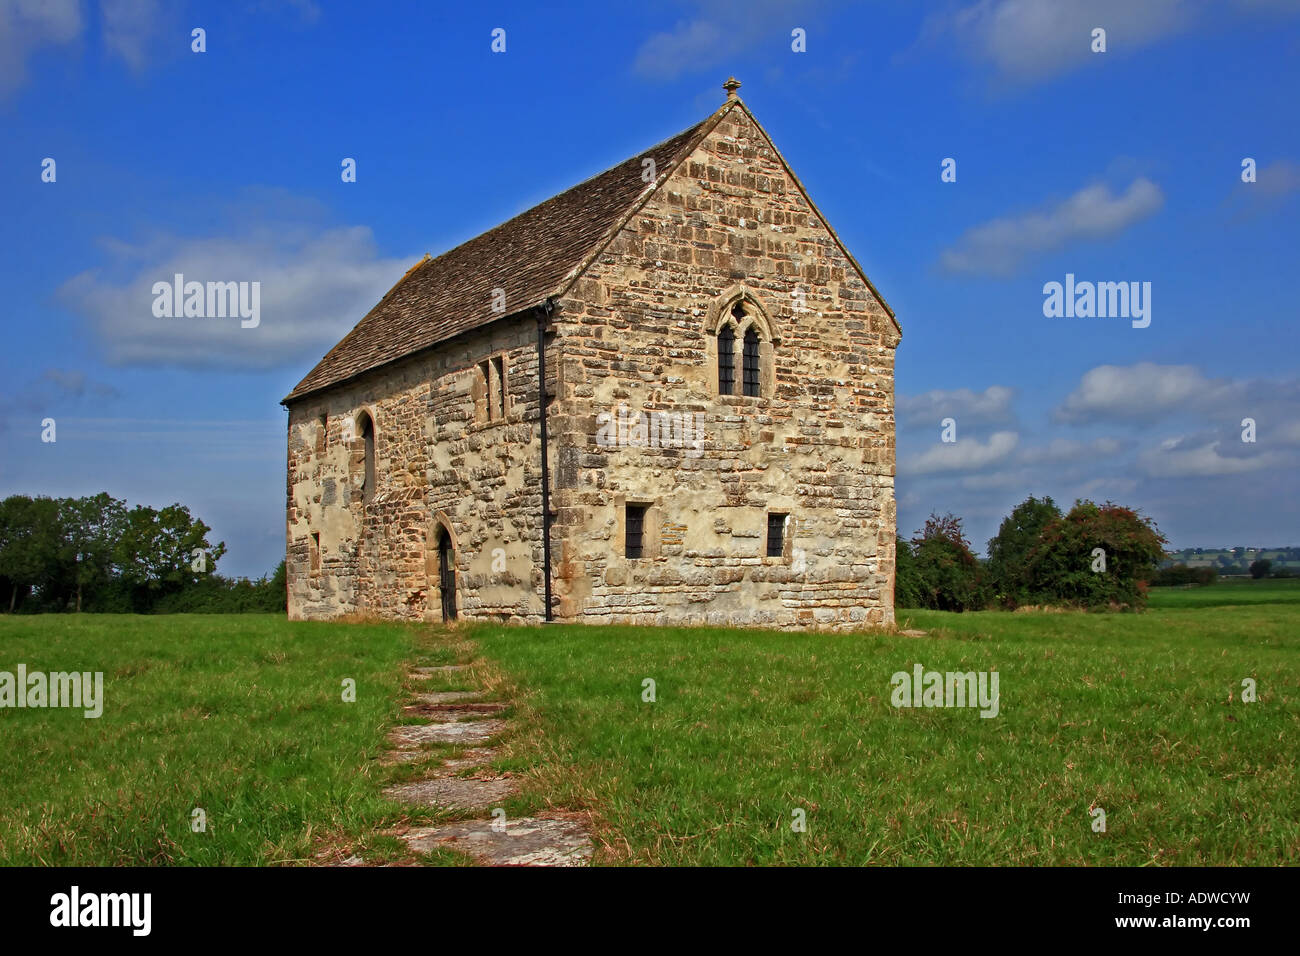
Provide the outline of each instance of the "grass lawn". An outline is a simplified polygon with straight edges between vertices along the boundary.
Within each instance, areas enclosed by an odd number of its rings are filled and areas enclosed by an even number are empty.
[[[382,730],[397,716],[404,661],[412,655],[418,635],[414,627],[288,623],[279,615],[76,616],[0,617],[0,670],[104,671],[104,715],[86,720],[81,710],[0,708],[0,864],[112,865],[117,864],[264,864],[305,859],[323,835],[361,833],[402,814],[379,797],[368,768],[382,744]],[[207,832],[192,832],[191,812],[199,807],[207,813]],[[342,702],[342,680],[356,680],[357,703]]]
[[[522,705],[541,729],[540,787],[559,803],[596,809],[623,861],[666,864],[1279,864],[1300,862],[1300,582],[1266,582],[1157,593],[1145,614],[901,612],[900,625],[930,631],[922,638],[623,628],[472,629],[473,640],[529,693]],[[903,709],[890,707],[890,676],[919,662],[928,670],[1000,672],[1000,715],[987,720],[971,709]],[[1248,676],[1258,681],[1259,703],[1241,704],[1241,681]],[[1106,812],[1106,833],[1091,831],[1093,805]],[[806,810],[807,833],[792,832],[793,810]],[[642,702],[643,679],[655,679],[657,702]]]
[[[105,715],[85,720],[80,711],[0,709],[0,864],[261,864],[307,861],[325,844],[383,860],[397,857],[396,841],[373,834],[397,822],[448,816],[391,804],[379,795],[383,783],[419,775],[420,764],[379,768],[385,728],[402,721],[403,662],[440,663],[480,655],[473,682],[486,682],[517,702],[499,768],[521,773],[525,792],[504,804],[510,817],[551,806],[590,810],[597,823],[602,862],[678,864],[1294,864],[1300,861],[1300,783],[1296,766],[1300,720],[1300,585],[1300,581],[1235,582],[1202,589],[1158,589],[1145,614],[899,612],[900,626],[926,629],[926,638],[686,629],[464,626],[453,631],[397,625],[287,623],[277,616],[0,616],[0,670],[103,670]],[[1000,714],[984,720],[976,709],[891,708],[890,676],[917,663],[936,671],[998,671]],[[1241,681],[1258,681],[1259,703],[1241,703]],[[344,677],[357,680],[357,703],[340,700]],[[1091,831],[1093,805],[1106,810],[1106,833]],[[207,811],[206,833],[189,828],[195,806]],[[794,810],[806,811],[807,832],[791,830]],[[655,680],[656,702],[642,701],[644,679]]]

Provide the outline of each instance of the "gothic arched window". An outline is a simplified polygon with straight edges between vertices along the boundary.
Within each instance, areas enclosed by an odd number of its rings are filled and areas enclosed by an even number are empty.
[[[722,396],[771,397],[773,390],[773,339],[770,321],[757,303],[746,291],[734,290],[723,302],[721,309],[715,314],[717,323],[713,328],[716,347],[718,395]]]

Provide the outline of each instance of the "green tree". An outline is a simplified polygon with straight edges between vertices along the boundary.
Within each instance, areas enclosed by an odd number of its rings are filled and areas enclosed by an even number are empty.
[[[211,528],[192,516],[187,508],[178,503],[157,510],[148,506],[138,505],[126,513],[123,531],[113,555],[120,577],[134,610],[147,612],[160,597],[178,592],[203,580],[214,573],[217,560],[227,552],[223,541],[213,546],[206,540]]]
[[[1141,607],[1146,601],[1146,587],[1164,556],[1165,539],[1151,520],[1130,509],[1109,502],[1100,506],[1089,500],[1079,500],[1067,515],[1051,522],[1043,529],[1039,543],[1031,552],[1028,561],[1029,591],[1038,598],[1089,607],[1118,606]]]
[[[50,498],[15,495],[0,501],[0,577],[8,583],[9,613],[15,611],[20,590],[25,594],[34,589],[42,589],[41,599],[46,598],[56,577],[61,545],[58,502]]]
[[[1249,567],[1249,573],[1253,579],[1260,579],[1268,577],[1272,566],[1272,561],[1268,559],[1260,559],[1251,563]]]
[[[922,584],[911,545],[906,539],[896,535],[896,549],[894,602],[896,607],[905,608],[921,608],[926,606]]]
[[[1015,507],[1002,522],[996,536],[988,541],[989,560],[986,567],[990,589],[1001,603],[1012,605],[1020,603],[1028,596],[1028,555],[1038,543],[1043,530],[1047,525],[1061,517],[1061,511],[1050,496],[1039,499],[1031,496]]]
[[[59,515],[63,538],[62,556],[64,565],[70,565],[70,578],[75,591],[75,610],[80,613],[88,593],[92,596],[103,591],[109,585],[113,572],[113,558],[117,543],[123,533],[126,522],[126,504],[102,492],[96,496],[59,500]]]
[[[911,543],[923,605],[928,608],[959,612],[983,607],[988,601],[983,578],[983,571],[963,533],[961,519],[950,513],[941,517],[933,513]]]

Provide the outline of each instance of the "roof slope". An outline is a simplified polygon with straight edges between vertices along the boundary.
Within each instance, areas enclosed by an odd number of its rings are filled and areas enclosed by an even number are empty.
[[[552,198],[436,258],[426,258],[412,268],[282,401],[286,404],[505,316],[491,311],[493,289],[504,289],[508,315],[530,308],[556,292],[604,243],[606,238],[697,144],[725,111],[725,106],[697,125]],[[644,158],[654,158],[656,179],[648,185],[642,176]]]

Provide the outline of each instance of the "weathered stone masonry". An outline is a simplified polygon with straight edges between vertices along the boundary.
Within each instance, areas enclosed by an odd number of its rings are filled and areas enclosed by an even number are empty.
[[[893,362],[899,327],[746,108],[734,96],[711,119],[658,148],[659,181],[616,196],[603,177],[641,175],[637,157],[582,186],[581,214],[631,195],[593,246],[550,287],[546,276],[505,317],[496,315],[414,353],[290,396],[287,535],[290,616],[314,618],[357,611],[410,619],[441,618],[436,538],[448,534],[455,563],[455,608],[460,617],[536,622],[543,617],[536,330],[529,308],[550,292],[557,299],[547,343],[554,617],[576,621],[845,628],[893,622],[894,461]],[[693,441],[647,440],[644,430],[612,442],[597,437],[621,409],[632,417],[662,412]],[[760,395],[719,395],[718,329],[730,321],[736,337],[736,383],[750,373]],[[644,557],[625,555],[627,505],[645,506]],[[365,442],[358,423],[363,412],[373,419],[375,488],[365,503]],[[768,514],[788,514],[780,556],[767,557]],[[752,373],[742,367],[740,334],[752,325],[758,340]],[[500,356],[508,392],[503,415],[495,390],[493,356]],[[401,282],[374,313],[404,308]],[[537,209],[563,219],[565,194]],[[349,338],[364,339],[370,315]]]

